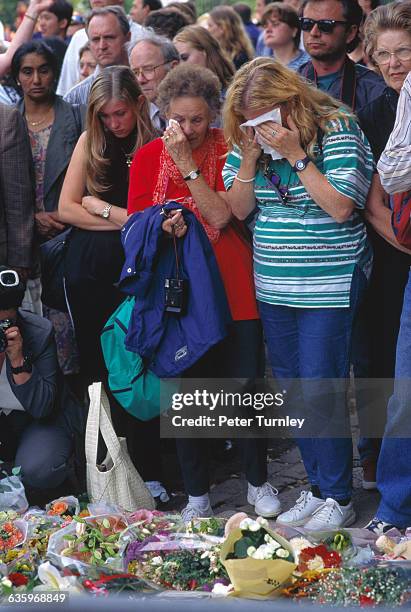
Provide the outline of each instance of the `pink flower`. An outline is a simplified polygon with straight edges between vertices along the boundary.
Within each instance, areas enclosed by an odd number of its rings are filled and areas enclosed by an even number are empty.
[[[151,522],[155,516],[162,516],[163,514],[162,512],[153,510],[152,511],[145,509],[140,509],[129,515],[129,522],[131,523],[143,521],[146,522]]]

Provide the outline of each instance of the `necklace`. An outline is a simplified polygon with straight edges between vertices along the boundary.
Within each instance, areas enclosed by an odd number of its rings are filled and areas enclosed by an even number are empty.
[[[40,121],[30,121],[29,117],[28,117],[27,113],[25,114],[28,124],[33,127],[36,127],[40,125],[45,122],[52,108],[51,106]]]
[[[134,153],[126,153],[123,148],[121,148],[126,160],[126,164],[129,169],[130,169],[132,164],[133,158]]]

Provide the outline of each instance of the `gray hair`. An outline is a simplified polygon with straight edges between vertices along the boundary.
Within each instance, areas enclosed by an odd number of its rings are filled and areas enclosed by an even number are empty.
[[[183,62],[167,74],[160,84],[158,90],[158,96],[156,100],[156,104],[163,115],[167,115],[170,103],[174,98],[189,97],[202,97],[207,104],[211,112],[212,117],[215,118],[220,110],[221,102],[221,84],[219,79],[212,71],[207,68]]]
[[[86,20],[86,24],[85,28],[87,33],[88,33],[89,26],[92,19],[97,16],[102,16],[113,15],[115,16],[124,35],[127,36],[130,31],[130,25],[126,14],[124,10],[121,6],[115,5],[110,5],[112,6],[101,7],[93,9],[88,15]]]
[[[145,28],[141,34],[138,39],[133,45],[129,47],[129,55],[138,44],[142,42],[147,42],[152,44],[160,49],[165,63],[170,63],[174,61],[180,62],[180,57],[178,52],[174,44],[170,40],[163,36],[158,35],[150,28]]]

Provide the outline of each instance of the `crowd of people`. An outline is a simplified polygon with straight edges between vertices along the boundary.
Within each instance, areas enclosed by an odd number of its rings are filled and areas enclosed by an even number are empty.
[[[290,509],[282,508],[275,484],[267,481],[266,439],[249,437],[238,441],[248,485],[247,498],[260,516],[275,517],[280,524],[318,530],[349,526],[357,519],[352,499],[353,448],[345,389],[352,369],[355,378],[396,379],[374,398],[376,414],[387,412],[384,438],[362,435],[359,442],[365,489],[379,489],[382,504],[366,528],[380,534],[395,526],[401,529],[411,526],[411,442],[406,414],[410,394],[411,246],[396,234],[394,202],[408,203],[406,191],[411,188],[411,80],[411,3],[399,0],[380,6],[355,0],[257,1],[254,22],[247,4],[220,5],[198,18],[192,1],[162,4],[160,0],[135,0],[127,16],[121,0],[91,0],[87,15],[76,14],[68,0],[30,0],[17,30],[0,57],[0,417],[1,457],[21,465],[25,486],[36,491],[64,486],[75,447],[62,389],[82,402],[92,381],[105,383],[117,433],[126,437],[132,459],[155,498],[168,499],[161,472],[159,418],[144,422],[125,412],[110,391],[100,338],[105,323],[126,298],[122,288],[153,283],[163,239],[181,244],[200,234],[207,242],[207,258],[215,265],[214,336],[193,360],[187,348],[178,357],[183,378],[237,378],[251,384],[265,374],[265,353],[274,378],[286,389],[296,380],[321,382],[321,393],[308,383],[294,399],[302,415],[313,411],[324,423],[331,418],[346,424],[346,435],[338,437],[301,437],[296,440],[310,484]],[[206,439],[176,439],[176,450],[188,499],[182,513],[184,520],[211,515]],[[40,265],[40,250],[57,238],[64,246],[64,305],[60,308],[46,300],[47,280]],[[151,217],[170,202],[178,203],[161,219],[160,238],[152,235]],[[124,242],[124,229],[143,243],[151,236],[150,255],[136,255],[136,243]],[[170,316],[160,304],[160,323]],[[208,325],[206,318],[195,322],[195,330]],[[343,382],[343,392],[335,391],[334,381]],[[137,317],[132,331],[138,344]],[[143,308],[159,309],[147,299]],[[357,392],[357,409],[365,399]],[[156,371],[154,358],[145,365]]]

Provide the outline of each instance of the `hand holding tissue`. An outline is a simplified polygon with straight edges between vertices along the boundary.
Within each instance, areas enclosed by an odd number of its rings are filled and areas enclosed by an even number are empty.
[[[268,112],[263,114],[240,125],[240,127],[244,132],[246,127],[255,127],[263,123],[270,121],[280,124],[282,124],[280,108],[275,108]],[[282,159],[284,156],[264,142],[256,132],[256,139],[258,143],[261,147],[264,153],[270,154],[273,160]]]

